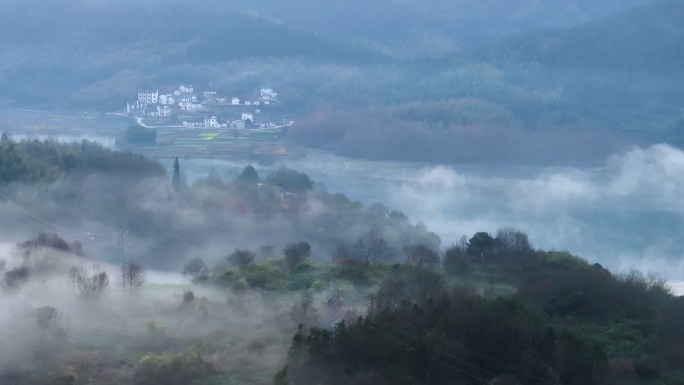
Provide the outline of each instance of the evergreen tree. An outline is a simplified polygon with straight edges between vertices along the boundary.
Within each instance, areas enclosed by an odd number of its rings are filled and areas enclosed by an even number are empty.
[[[254,183],[258,182],[259,177],[257,172],[252,165],[248,165],[243,169],[242,173],[238,176],[238,180],[242,182],[247,182]]]
[[[179,162],[178,157],[175,157],[173,168],[172,185],[173,189],[178,193],[181,189],[181,179]]]
[[[206,183],[211,186],[220,186],[223,184],[220,176],[214,167],[212,167],[207,178]]]
[[[297,243],[292,243],[286,246],[283,251],[288,268],[292,271],[299,265],[309,258],[311,254],[311,247],[309,243],[305,242],[301,242]]]
[[[281,371],[277,372],[275,376],[274,377],[274,385],[288,385],[289,383],[288,379],[287,378],[287,371],[288,367],[286,365]]]

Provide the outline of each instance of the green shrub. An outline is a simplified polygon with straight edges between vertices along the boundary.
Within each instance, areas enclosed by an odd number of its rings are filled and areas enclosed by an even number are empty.
[[[166,325],[161,322],[151,319],[145,321],[146,328],[148,337],[151,339],[155,340],[166,337],[168,328]]]
[[[265,290],[278,290],[286,287],[287,283],[287,278],[285,273],[280,270],[266,266],[260,265],[249,265],[241,269],[240,268],[240,273],[245,279],[251,288],[257,288]]]
[[[211,275],[210,278],[211,282],[221,287],[230,287],[239,278],[235,277],[238,275],[234,271],[230,270],[224,270]]]
[[[289,290],[295,290],[310,289],[313,285],[317,278],[317,273],[315,269],[311,265],[307,264],[303,264],[296,267],[290,274],[288,278],[289,282]]]
[[[608,357],[622,357],[637,358],[644,354],[646,346],[646,340],[640,331],[636,328],[624,323],[612,323],[604,325],[589,325],[579,328],[579,332],[588,339],[600,345],[605,350]]]
[[[154,129],[144,127],[137,124],[135,124],[128,127],[124,134],[122,138],[124,142],[132,144],[147,145],[154,145],[156,140],[157,135],[157,131]]]
[[[589,267],[589,264],[584,260],[567,252],[551,251],[546,252],[539,253],[539,266],[548,270],[556,269],[561,271],[579,269]]]
[[[364,286],[368,286],[372,283],[362,268],[355,267],[351,267],[343,266],[335,269],[335,273],[334,278],[348,281],[355,285]]]
[[[140,361],[140,365],[133,378],[133,383],[139,385],[186,385],[203,378],[210,376],[214,371],[211,365],[203,360],[200,354],[197,350],[190,350],[176,354],[157,354],[149,353],[143,356]]]
[[[51,381],[51,385],[76,385],[79,381],[79,377],[75,371],[73,367],[66,367],[60,374],[55,376]]]

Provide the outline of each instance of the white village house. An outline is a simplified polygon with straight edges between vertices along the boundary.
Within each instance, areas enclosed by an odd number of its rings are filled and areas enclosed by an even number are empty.
[[[268,103],[277,101],[278,94],[272,89],[270,88],[264,88],[266,89],[261,89],[260,94],[260,100],[265,102],[267,101],[270,102]]]
[[[159,95],[159,91],[152,92],[147,90],[143,92],[139,90],[138,93],[138,97],[137,101],[146,103],[151,104],[157,104],[158,102]]]
[[[251,100],[245,98],[233,97],[229,98],[222,96],[216,91],[200,91],[196,94],[193,85],[179,85],[176,89],[170,92],[160,94],[159,90],[138,90],[136,102],[126,103],[125,114],[141,117],[169,118],[175,116],[179,112],[208,112],[203,121],[183,121],[181,126],[196,128],[229,128],[234,129],[257,128],[266,128],[277,127],[276,123],[256,123],[253,115],[262,112],[258,107],[252,112],[242,112],[239,119],[221,122],[218,115],[209,115],[222,105],[245,106],[257,106],[277,103],[278,95],[272,88],[262,88],[259,93],[259,97]]]

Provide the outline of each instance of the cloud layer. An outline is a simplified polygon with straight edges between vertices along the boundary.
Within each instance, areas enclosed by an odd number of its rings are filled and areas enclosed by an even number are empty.
[[[529,233],[538,246],[546,248],[566,249],[619,270],[634,268],[657,272],[673,279],[684,279],[684,266],[679,246],[684,240],[681,230],[684,225],[682,213],[684,205],[681,199],[684,194],[684,152],[666,145],[654,145],[646,148],[635,147],[609,158],[602,167],[590,169],[564,168],[527,169],[513,167],[491,170],[486,168],[469,170],[442,166],[425,168],[416,173],[416,181],[399,183],[399,188],[386,190],[391,205],[405,210],[414,218],[420,218],[449,243],[462,234],[468,235],[481,230],[493,231],[500,226],[515,226]]]

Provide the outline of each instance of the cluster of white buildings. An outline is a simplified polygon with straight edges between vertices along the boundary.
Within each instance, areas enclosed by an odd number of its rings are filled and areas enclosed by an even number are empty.
[[[193,122],[183,121],[182,125],[185,127],[194,128],[222,128],[243,129],[247,127],[253,127],[254,117],[252,113],[242,113],[240,119],[226,122],[221,122],[214,116],[205,117],[203,121],[199,122]],[[260,124],[253,128],[259,128],[274,127],[275,124],[268,125]]]
[[[186,121],[181,122],[183,127],[194,128],[219,128],[242,129],[248,128],[253,129],[266,129],[279,127],[276,123],[272,122],[264,123],[254,123],[254,115],[250,113],[242,113],[241,118],[237,120],[221,122],[216,116],[211,116],[205,117],[203,121],[192,122]]]
[[[230,101],[229,105],[242,105],[251,106],[268,105],[273,104],[278,102],[278,94],[269,88],[267,89],[261,89],[259,98],[255,100],[242,100],[234,96]],[[217,100],[218,103],[218,97]]]
[[[192,85],[187,86],[182,85],[171,93],[164,94],[160,94],[158,90],[154,91],[145,90],[145,91],[138,90],[137,100],[133,103],[127,103],[126,108],[126,113],[130,115],[135,115],[145,117],[170,117],[175,109],[183,111],[200,111],[206,108],[205,103],[198,101],[197,97],[194,93],[194,89]]]
[[[205,91],[201,93],[202,99],[199,99],[192,85],[180,85],[177,89],[170,93],[164,94],[160,94],[158,90],[153,91],[147,90],[143,91],[139,89],[136,102],[126,104],[126,114],[144,117],[170,117],[177,111],[195,112],[208,110],[215,106],[238,106],[242,105],[247,106],[254,106],[267,105],[278,103],[278,94],[269,88],[261,89],[259,98],[252,100],[242,100],[236,97],[229,99],[225,97],[218,96],[216,91]]]

